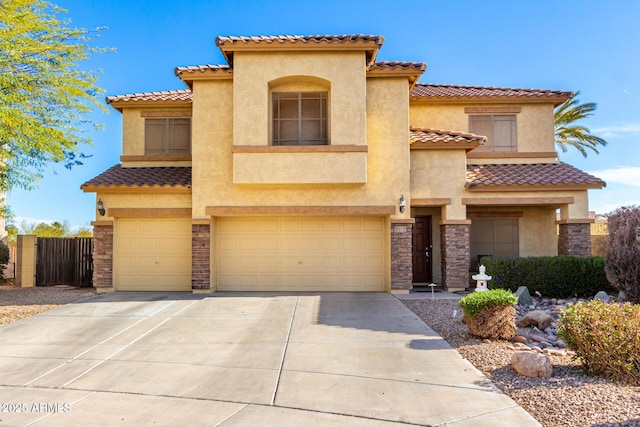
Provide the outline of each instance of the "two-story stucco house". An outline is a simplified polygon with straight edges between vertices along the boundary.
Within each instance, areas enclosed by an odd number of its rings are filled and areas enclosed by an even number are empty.
[[[177,67],[175,73],[188,87],[183,90],[111,96],[106,101],[123,115],[122,162],[82,185],[83,191],[96,193],[94,285],[98,290],[166,290],[208,292],[223,290],[352,291],[408,292],[414,283],[440,283],[446,288],[465,288],[480,255],[524,256],[570,254],[590,255],[588,189],[602,188],[605,182],[558,160],[554,147],[553,109],[572,95],[563,91],[419,84],[427,65],[413,62],[375,62],[383,37],[344,34],[340,36],[288,36],[218,37],[216,42],[227,64]]]

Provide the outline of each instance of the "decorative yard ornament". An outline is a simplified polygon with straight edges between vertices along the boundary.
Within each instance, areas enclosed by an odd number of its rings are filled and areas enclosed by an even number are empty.
[[[489,290],[487,286],[487,281],[492,279],[492,276],[486,275],[486,267],[482,264],[479,268],[479,274],[473,275],[472,279],[477,281],[477,286],[474,292],[481,292]]]

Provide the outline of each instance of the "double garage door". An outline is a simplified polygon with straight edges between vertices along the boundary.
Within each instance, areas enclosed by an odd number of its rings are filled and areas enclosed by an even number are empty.
[[[217,218],[215,228],[215,271],[218,290],[325,291],[384,291],[385,265],[385,219],[377,217],[263,217]]]
[[[212,271],[218,291],[384,291],[387,261],[385,219],[378,217],[222,217],[216,218],[212,232]],[[114,253],[114,279],[116,290],[154,290],[191,291],[191,218],[117,219]]]

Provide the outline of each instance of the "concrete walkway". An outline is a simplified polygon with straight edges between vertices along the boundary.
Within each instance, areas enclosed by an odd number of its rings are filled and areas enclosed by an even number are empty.
[[[539,426],[529,414],[498,390],[490,382],[392,295],[369,293],[269,294],[221,293],[206,296],[178,293],[118,293],[98,296],[0,328],[0,425],[21,426],[111,426],[115,425],[194,426],[326,425],[359,426],[429,425],[438,426]]]

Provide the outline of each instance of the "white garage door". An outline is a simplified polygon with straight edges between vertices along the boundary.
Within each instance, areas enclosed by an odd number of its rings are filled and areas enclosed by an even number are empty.
[[[114,244],[114,281],[115,289],[119,291],[191,291],[191,218],[147,218],[143,219],[123,218],[116,221]]]
[[[243,291],[255,290],[284,291],[385,291],[385,267],[387,263],[385,256],[385,219],[375,217],[241,217],[237,218],[217,218],[215,228],[215,266],[217,289]]]

